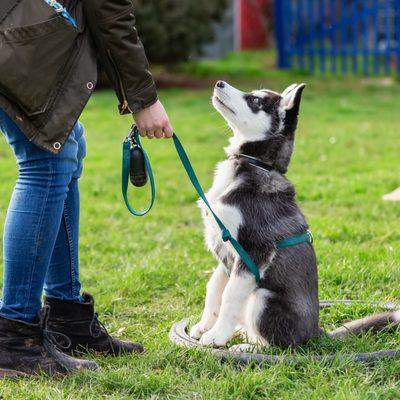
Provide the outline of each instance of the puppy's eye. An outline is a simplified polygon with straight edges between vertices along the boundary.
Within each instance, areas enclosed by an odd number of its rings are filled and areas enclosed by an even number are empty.
[[[251,101],[252,104],[259,106],[261,103],[261,99],[257,97],[251,97],[250,101]]]

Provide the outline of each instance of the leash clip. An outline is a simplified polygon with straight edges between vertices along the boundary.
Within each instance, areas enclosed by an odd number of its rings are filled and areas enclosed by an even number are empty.
[[[131,129],[128,135],[125,140],[125,141],[129,141],[131,144],[131,146],[138,145],[141,147],[140,140],[139,142],[137,138],[139,134],[139,133],[136,125],[132,125]]]

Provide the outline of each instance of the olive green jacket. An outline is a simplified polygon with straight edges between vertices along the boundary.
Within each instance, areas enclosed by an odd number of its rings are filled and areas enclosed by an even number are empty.
[[[119,99],[120,114],[135,113],[157,101],[157,93],[152,76],[148,70],[148,63],[141,43],[137,34],[131,0],[59,0],[68,10],[77,23],[77,29],[42,0],[0,0],[0,106],[15,122],[30,140],[40,147],[53,153],[58,153],[61,149],[94,89],[97,81],[97,60],[103,65]]]

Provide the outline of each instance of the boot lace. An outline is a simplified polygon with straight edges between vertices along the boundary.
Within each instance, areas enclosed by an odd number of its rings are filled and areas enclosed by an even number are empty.
[[[54,348],[58,350],[65,351],[69,350],[72,346],[72,342],[68,336],[62,333],[51,330],[47,328],[50,306],[44,306],[39,313],[39,325],[41,329],[43,337],[43,342],[46,348],[49,346]]]
[[[98,313],[94,313],[92,320],[89,326],[89,332],[91,336],[95,339],[99,339],[104,334],[110,347],[113,353],[114,349],[113,340],[111,336],[108,332],[105,326],[98,318]]]

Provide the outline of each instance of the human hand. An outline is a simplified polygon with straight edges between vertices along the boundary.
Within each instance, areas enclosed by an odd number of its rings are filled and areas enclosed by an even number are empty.
[[[140,136],[151,138],[171,138],[173,134],[173,129],[171,125],[167,114],[161,102],[157,100],[157,102],[133,115],[136,124],[139,131]]]

